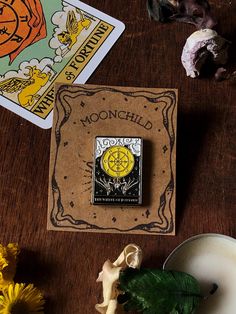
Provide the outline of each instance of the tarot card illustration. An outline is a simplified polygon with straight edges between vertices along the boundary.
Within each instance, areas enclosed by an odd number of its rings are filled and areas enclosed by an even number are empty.
[[[96,137],[95,142],[95,158],[93,176],[93,185],[92,204],[109,204],[137,205],[141,204],[142,200],[142,139],[134,137],[126,138],[128,137]]]
[[[124,30],[124,25],[119,21],[77,0],[64,1],[56,0],[0,0],[0,105],[14,112],[41,127],[48,128],[52,126],[52,112],[54,104],[54,82],[79,83],[84,83],[92,73]]]

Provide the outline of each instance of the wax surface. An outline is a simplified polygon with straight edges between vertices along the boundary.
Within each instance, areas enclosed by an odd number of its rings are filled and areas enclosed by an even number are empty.
[[[202,291],[205,295],[211,290],[213,282],[218,285],[218,290],[206,300],[202,301],[200,306],[196,312],[196,314],[231,314],[236,313],[236,240],[222,236],[216,235],[210,235],[208,236],[202,236],[185,243],[170,256],[165,265],[165,269],[183,271],[192,275],[199,281]]]

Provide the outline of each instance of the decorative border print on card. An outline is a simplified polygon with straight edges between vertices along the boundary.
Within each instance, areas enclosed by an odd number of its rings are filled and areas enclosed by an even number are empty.
[[[176,180],[176,138],[177,104],[177,89],[157,89],[84,85],[74,85],[56,84],[56,99],[51,141],[48,213],[48,229],[62,231],[79,231],[107,233],[146,234],[175,235],[175,202]],[[142,205],[130,206],[119,204],[113,205],[109,204],[95,205],[91,203],[93,180],[94,143],[98,136],[109,137],[142,138],[143,147],[142,170]],[[105,176],[100,175],[103,181]],[[116,186],[117,190],[121,187]]]
[[[77,83],[85,83],[119,37],[124,30],[124,24],[117,20],[77,0],[69,0],[65,1],[57,0],[16,0],[12,1],[0,0],[0,105],[21,116],[42,128],[50,128],[52,124],[52,112],[54,104],[54,82]]]

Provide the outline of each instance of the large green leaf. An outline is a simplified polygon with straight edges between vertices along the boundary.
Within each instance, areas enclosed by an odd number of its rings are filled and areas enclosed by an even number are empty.
[[[157,269],[142,269],[140,270],[128,268],[120,274],[120,290],[125,293],[121,298],[126,301],[123,308],[127,311],[135,310],[143,313],[144,314],[192,314],[202,298],[197,280],[188,274],[182,272],[161,270]]]

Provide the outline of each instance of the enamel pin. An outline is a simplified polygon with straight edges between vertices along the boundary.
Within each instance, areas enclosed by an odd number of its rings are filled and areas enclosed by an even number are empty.
[[[140,205],[142,202],[142,154],[143,146],[142,139],[138,137],[99,137],[95,137],[94,157],[92,204],[101,204]]]

